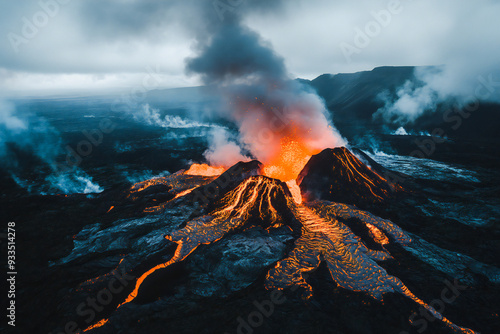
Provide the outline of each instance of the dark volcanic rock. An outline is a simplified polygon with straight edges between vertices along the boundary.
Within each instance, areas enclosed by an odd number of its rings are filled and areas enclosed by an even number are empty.
[[[385,203],[396,191],[402,189],[397,185],[389,183],[386,179],[364,164],[346,148],[326,149],[311,158],[299,175],[297,180],[304,198],[309,201],[315,199],[319,199],[356,205],[359,207],[366,207],[375,204]]]
[[[214,201],[220,198],[225,194],[237,186],[245,179],[251,176],[261,175],[262,163],[256,160],[248,162],[239,162],[230,168],[210,183],[200,186],[191,193],[186,196],[186,199],[190,201],[199,203],[201,207],[200,209],[205,209],[210,205],[209,209],[213,209],[212,205]]]

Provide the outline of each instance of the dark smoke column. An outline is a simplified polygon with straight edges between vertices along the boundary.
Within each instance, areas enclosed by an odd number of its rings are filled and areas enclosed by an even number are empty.
[[[317,95],[289,77],[283,59],[274,52],[269,44],[262,40],[258,34],[243,24],[241,15],[235,11],[224,11],[223,15],[218,15],[213,6],[205,6],[205,21],[198,35],[196,48],[198,55],[185,61],[188,74],[199,75],[207,86],[214,88],[224,97],[226,108],[220,112],[223,116],[238,125],[240,133],[240,144],[266,165],[265,174],[287,181],[295,178],[310,156],[324,149],[345,145],[345,142],[330,122],[328,112],[322,101]],[[276,9],[279,5],[261,1],[250,1],[240,5],[240,11],[261,10],[271,6]],[[210,151],[215,154],[219,148],[216,144]],[[210,163],[217,165],[217,160]]]

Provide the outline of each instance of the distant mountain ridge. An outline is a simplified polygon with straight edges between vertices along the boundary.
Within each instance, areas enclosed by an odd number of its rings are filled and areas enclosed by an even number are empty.
[[[373,119],[373,114],[385,104],[377,96],[384,91],[388,91],[393,94],[408,81],[417,82],[414,72],[417,67],[411,66],[394,67],[386,66],[374,68],[373,70],[354,73],[324,74],[312,80],[301,80],[299,81],[310,86],[324,99],[327,107],[332,112],[334,123],[344,136],[351,138],[368,131],[380,134],[389,132],[400,126],[395,124],[388,124],[381,119]],[[500,105],[488,103],[481,103],[480,107],[457,129],[449,132],[447,136],[466,139],[475,138],[500,138],[500,133],[497,119],[500,112]],[[408,132],[432,132],[435,128],[449,129],[451,124],[444,121],[443,114],[451,106],[443,104],[438,106],[438,110],[425,113],[413,123],[404,126]]]

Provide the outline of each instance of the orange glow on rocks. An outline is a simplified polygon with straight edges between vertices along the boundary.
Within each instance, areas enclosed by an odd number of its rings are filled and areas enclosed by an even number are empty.
[[[293,199],[296,204],[301,204],[303,200],[302,198],[301,191],[300,187],[297,184],[295,180],[290,180],[292,181],[287,181],[286,183],[292,195],[292,197]]]
[[[176,250],[173,256],[169,261],[157,265],[148,270],[138,278],[134,289],[122,303],[117,308],[132,301],[137,297],[140,287],[146,278],[156,271],[182,261],[195,250],[201,244],[207,245],[219,240],[230,232],[242,228],[252,216],[266,222],[270,226],[278,225],[279,215],[273,204],[278,192],[284,194],[279,181],[260,176],[254,176],[246,179],[237,187],[228,193],[220,200],[221,208],[211,212],[207,215],[199,217],[188,222],[185,227],[164,238],[177,244]]]
[[[381,245],[385,245],[389,243],[389,241],[386,235],[379,229],[373,225],[369,223],[365,223],[365,224],[369,230],[369,232],[372,237],[377,243]]]
[[[141,182],[136,183],[131,187],[130,192],[131,194],[143,191],[148,188],[154,186],[162,184],[166,184],[164,178],[155,178],[153,179],[152,179]]]
[[[214,167],[210,166],[207,164],[192,164],[189,169],[184,173],[187,175],[194,175],[212,177],[221,175],[226,169],[223,167]]]

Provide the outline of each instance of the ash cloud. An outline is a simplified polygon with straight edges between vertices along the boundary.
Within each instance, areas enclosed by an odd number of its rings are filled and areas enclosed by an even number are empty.
[[[236,81],[248,79],[255,79],[280,80],[285,77],[286,71],[283,59],[274,53],[274,51],[261,40],[258,34],[243,26],[238,23],[226,24],[211,38],[210,43],[200,46],[200,56],[187,60],[187,65],[188,73],[195,73],[200,74],[205,84],[215,84],[232,83]]]

